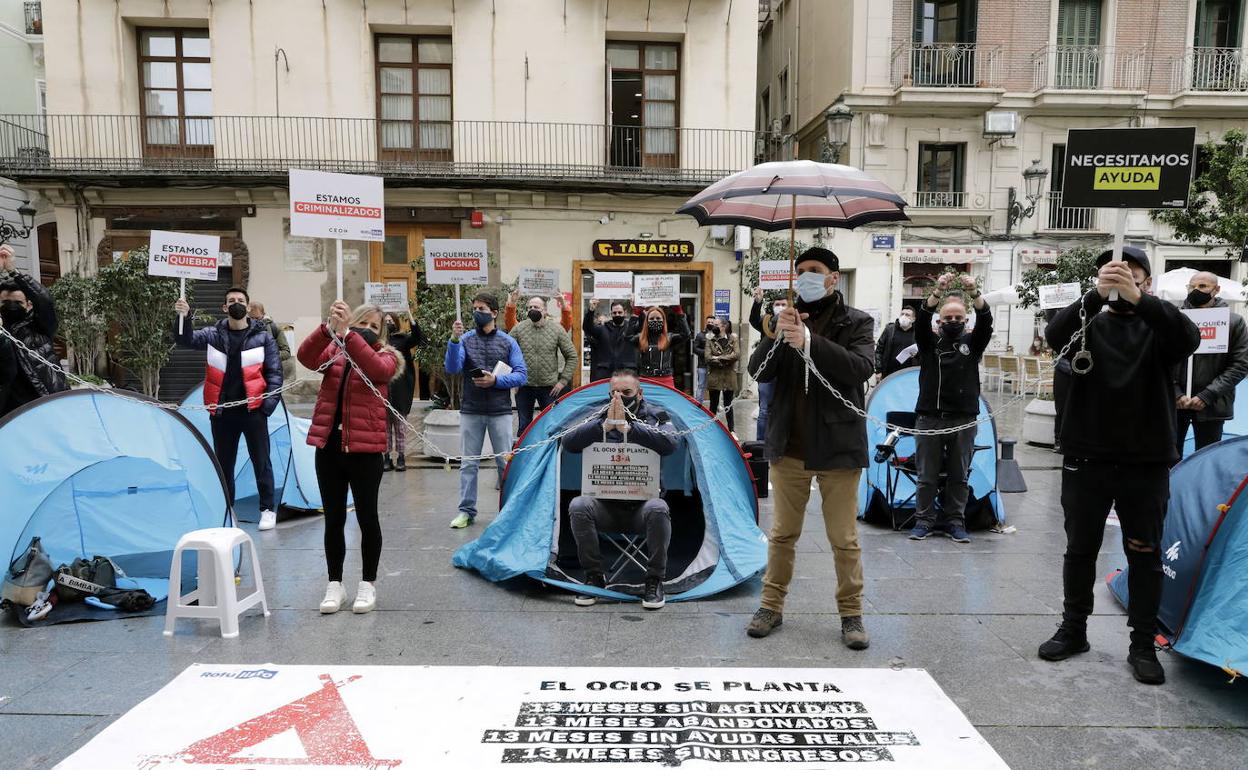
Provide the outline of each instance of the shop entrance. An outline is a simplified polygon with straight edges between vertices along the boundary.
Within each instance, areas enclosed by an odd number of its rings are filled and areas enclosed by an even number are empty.
[[[575,381],[578,386],[589,381],[589,350],[585,343],[581,325],[592,299],[595,271],[618,272],[627,271],[636,274],[676,274],[680,276],[679,289],[680,304],[693,335],[701,327],[704,316],[712,310],[713,265],[708,262],[695,262],[672,264],[649,262],[583,261],[573,261],[573,299],[574,317],[573,342],[582,355],[581,365],[575,372]],[[691,353],[691,340],[687,340],[673,352],[674,379],[677,388],[690,394],[694,386],[693,359]],[[609,307],[604,307],[604,302],[596,309],[599,315],[609,315]],[[631,314],[633,304],[629,302],[629,309]]]

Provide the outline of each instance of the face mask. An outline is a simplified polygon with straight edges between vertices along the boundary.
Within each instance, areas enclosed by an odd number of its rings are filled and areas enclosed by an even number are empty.
[[[473,314],[474,322],[478,328],[483,328],[493,321],[493,317],[492,313],[488,311],[474,310]]]
[[[367,328],[354,328],[353,326],[352,330],[364,339],[368,343],[370,347],[375,347],[379,341],[379,337],[377,333],[371,329]]]
[[[662,333],[663,329],[663,322],[659,320],[649,320],[647,323],[647,327],[650,332],[654,334]]]
[[[398,326],[392,322],[388,322],[386,326],[388,334],[392,335],[398,333]]]
[[[247,308],[245,304],[241,303],[232,303],[227,306],[227,313],[232,320],[241,320],[247,316]]]
[[[626,398],[621,400],[625,408],[632,414],[636,415],[640,399],[638,395],[631,398]]]
[[[527,314],[530,321],[536,323],[540,321],[543,317],[543,313],[539,310],[535,309],[530,309]]]
[[[1193,289],[1187,296],[1188,303],[1194,307],[1198,307],[1203,306],[1208,303],[1213,299],[1213,295],[1208,292],[1197,289]]]
[[[786,305],[773,305],[772,311],[774,315],[778,315],[786,309]]]
[[[816,272],[807,272],[798,276],[795,281],[795,288],[800,298],[807,303],[812,303],[824,298],[827,294],[824,275]]]
[[[961,321],[947,321],[941,323],[941,332],[946,338],[955,339],[960,338],[965,329],[965,323]]]
[[[906,330],[910,329],[913,323],[913,320],[907,316],[900,316],[897,321],[898,325],[902,330]]]
[[[705,330],[708,334],[712,334],[716,332],[716,328],[712,325],[708,323]]]
[[[0,306],[0,316],[6,324],[15,324],[27,318],[28,311],[25,305],[15,300],[5,300]]]
[[[614,325],[619,326],[623,324],[626,319],[622,316],[613,316],[611,320]]]

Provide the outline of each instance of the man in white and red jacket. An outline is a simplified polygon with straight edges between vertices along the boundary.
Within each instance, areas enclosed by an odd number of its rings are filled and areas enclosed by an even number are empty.
[[[283,377],[278,348],[265,323],[248,317],[248,293],[242,288],[230,288],[221,309],[229,316],[206,328],[192,331],[190,322],[174,322],[175,340],[180,347],[206,350],[207,361],[203,403],[210,406],[210,421],[214,450],[226,480],[229,506],[233,509],[235,493],[234,472],[240,437],[245,439],[255,474],[261,512],[259,530],[273,529],[276,523],[273,474],[271,465],[268,420],[280,401],[280,395],[263,396],[282,387]],[[190,315],[186,299],[179,299],[174,308],[180,316]],[[219,404],[244,401],[247,403],[223,408]]]

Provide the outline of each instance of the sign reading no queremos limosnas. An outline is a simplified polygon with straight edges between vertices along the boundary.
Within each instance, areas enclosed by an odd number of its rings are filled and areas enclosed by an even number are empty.
[[[1199,308],[1181,309],[1183,313],[1196,325],[1200,333],[1200,345],[1196,352],[1198,354],[1227,353],[1229,349],[1230,323],[1230,307],[1225,307],[1203,309]]]
[[[57,766],[62,770],[162,770],[222,766],[425,770],[591,767],[638,770],[680,766],[702,770],[759,770],[789,766],[823,768],[863,762],[898,770],[1008,770],[1006,765],[926,671],[910,669],[659,668],[328,666],[193,664]]]
[[[220,236],[152,230],[150,236],[148,271],[149,275],[198,280],[217,281],[220,256]]]
[[[544,268],[521,268],[518,281],[518,291],[523,295],[536,295],[551,297],[559,293],[560,270],[556,268],[552,269]]]
[[[476,285],[488,283],[488,255],[486,241],[482,239],[425,239],[423,243],[425,254],[426,282],[431,285]]]
[[[1172,128],[1070,129],[1067,140],[1061,206],[1068,207],[1158,209],[1186,207],[1195,165],[1195,127]]]
[[[582,469],[581,492],[585,496],[610,500],[642,501],[656,499],[660,496],[660,456],[648,448],[628,443],[599,442],[589,445],[582,453]]]
[[[633,274],[629,272],[611,272],[597,271],[593,273],[594,278],[593,297],[599,300],[631,300],[633,293]]]
[[[634,274],[634,304],[639,307],[668,306],[674,306],[679,304],[679,275],[673,274]]]
[[[384,241],[384,187],[382,178],[368,176],[290,169],[289,175],[290,197],[290,233],[298,236],[347,240]]]
[[[1065,308],[1082,297],[1081,284],[1075,282],[1059,284],[1039,286],[1039,306],[1041,310]]]
[[[791,275],[790,264],[789,260],[759,260],[759,287],[765,291],[787,291],[790,287],[790,279]]]

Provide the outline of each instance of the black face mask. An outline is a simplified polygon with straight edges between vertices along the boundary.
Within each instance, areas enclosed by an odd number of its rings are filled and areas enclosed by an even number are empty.
[[[949,321],[941,323],[941,332],[947,339],[955,340],[961,337],[965,329],[965,323],[960,321]]]
[[[530,309],[527,314],[530,321],[534,323],[538,322],[543,318],[543,314],[540,310],[536,309]]]
[[[713,326],[708,324],[706,327],[705,331],[708,333],[713,333],[717,331],[716,327]]]
[[[1123,298],[1118,298],[1120,299],[1111,300],[1107,303],[1111,310],[1121,313],[1127,313],[1134,312],[1135,308],[1135,305]]]
[[[1197,289],[1192,289],[1187,296],[1188,303],[1194,307],[1200,307],[1205,305],[1213,299],[1213,295],[1211,293]]]
[[[619,326],[623,324],[626,319],[622,316],[613,316],[611,320],[614,325]]]
[[[379,337],[377,333],[371,329],[367,328],[359,328],[353,327],[352,330],[364,339],[370,347],[376,347],[379,341]]]
[[[627,410],[635,416],[640,402],[640,396],[634,396],[631,398],[626,398],[622,399],[622,403]]]
[[[25,305],[15,300],[5,300],[0,306],[0,318],[7,324],[15,324],[27,318],[29,312]]]
[[[398,333],[398,326],[393,323],[387,323],[386,327],[388,334],[392,335]]]
[[[247,306],[242,303],[232,303],[227,306],[227,313],[230,318],[234,320],[242,320],[247,314]]]
[[[652,320],[647,322],[647,327],[650,332],[656,334],[662,333],[663,329],[663,321]]]

